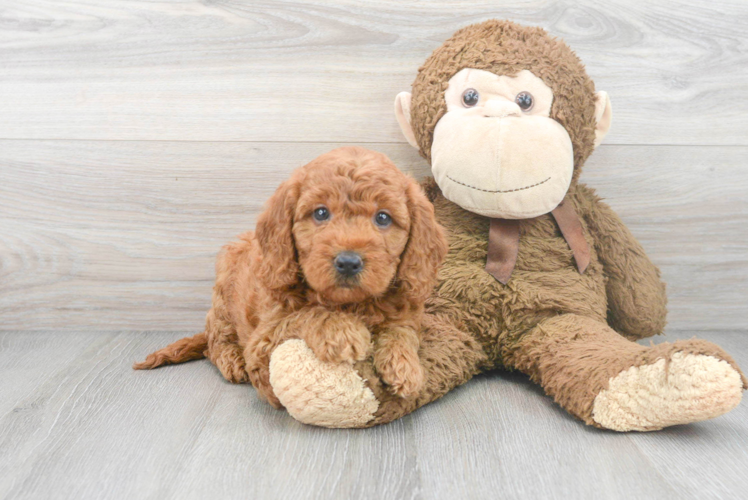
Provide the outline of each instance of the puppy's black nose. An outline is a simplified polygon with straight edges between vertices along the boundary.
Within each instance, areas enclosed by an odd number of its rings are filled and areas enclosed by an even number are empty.
[[[333,261],[336,271],[341,275],[347,277],[355,276],[363,270],[363,261],[361,257],[358,253],[350,251],[343,251],[338,254]]]

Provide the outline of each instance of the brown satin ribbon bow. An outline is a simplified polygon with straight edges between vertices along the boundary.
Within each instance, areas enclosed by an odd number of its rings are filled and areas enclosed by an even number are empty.
[[[518,253],[520,236],[519,227],[520,220],[492,218],[490,222],[487,260],[485,270],[501,283],[506,285],[510,278],[516,263]],[[571,249],[579,272],[583,274],[590,262],[590,252],[589,247],[584,237],[581,223],[572,203],[565,198],[558,207],[551,212],[557,223],[561,232]]]

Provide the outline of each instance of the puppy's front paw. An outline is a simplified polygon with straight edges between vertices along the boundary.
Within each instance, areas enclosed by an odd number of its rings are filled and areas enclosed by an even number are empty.
[[[390,350],[386,353],[375,353],[374,363],[377,370],[383,381],[390,386],[390,390],[396,395],[405,398],[409,398],[419,394],[423,387],[425,380],[424,370],[419,361],[417,353],[408,349],[401,350]]]
[[[356,317],[343,313],[338,313],[328,317],[319,331],[307,336],[307,342],[315,354],[321,361],[334,363],[347,362],[352,363],[366,358],[371,346],[371,334],[367,327]]]

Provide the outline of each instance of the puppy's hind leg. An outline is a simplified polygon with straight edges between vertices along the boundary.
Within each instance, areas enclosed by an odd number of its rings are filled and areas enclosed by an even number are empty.
[[[232,383],[247,383],[249,379],[245,366],[245,360],[242,347],[239,345],[238,338],[234,325],[219,317],[211,310],[208,315],[206,329],[208,338],[206,355],[219,370],[226,380]]]
[[[209,355],[210,359],[214,363],[226,380],[232,383],[245,383],[249,381],[248,375],[245,369],[245,361],[242,348],[237,343],[219,342],[210,346]]]

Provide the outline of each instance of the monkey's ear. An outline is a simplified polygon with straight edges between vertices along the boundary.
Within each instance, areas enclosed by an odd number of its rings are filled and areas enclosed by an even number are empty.
[[[612,109],[610,100],[607,92],[603,91],[596,92],[595,113],[596,125],[594,147],[597,148],[608,132],[610,128],[612,120]]]
[[[410,145],[417,149],[419,149],[410,121],[411,121],[411,92],[400,92],[396,97],[394,106],[395,110],[395,115],[403,134]]]

